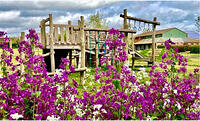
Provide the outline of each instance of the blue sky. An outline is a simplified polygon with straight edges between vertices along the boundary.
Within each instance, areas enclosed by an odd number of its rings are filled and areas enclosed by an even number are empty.
[[[119,17],[125,7],[128,11],[128,15],[131,16],[152,20],[153,20],[153,17],[157,17],[157,20],[162,24],[156,28],[161,29],[167,28],[176,27],[184,31],[191,33],[195,33],[196,28],[195,25],[195,20],[200,13],[200,1],[130,1],[108,0],[51,0],[31,0],[27,1],[23,0],[0,0],[0,30],[6,31],[12,36],[17,36],[22,31],[26,31],[30,28],[35,28],[39,33],[39,24],[42,19],[47,17],[49,13],[53,14],[54,23],[67,23],[68,20],[72,20],[72,23],[77,24],[77,21],[81,15],[85,16],[86,22],[87,22],[89,17],[99,11],[103,19],[105,18],[109,27],[113,27],[117,28],[122,26],[123,22],[123,19]],[[195,36],[199,37],[197,31]]]

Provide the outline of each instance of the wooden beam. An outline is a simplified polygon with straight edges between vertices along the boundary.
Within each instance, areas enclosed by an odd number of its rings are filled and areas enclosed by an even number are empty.
[[[55,72],[55,62],[54,51],[54,47],[53,38],[54,40],[53,35],[53,19],[52,14],[49,14],[49,18],[50,30],[50,50],[51,56],[50,54],[51,64],[51,72]]]
[[[152,42],[152,60],[153,64],[152,62],[153,66],[155,63],[155,36],[156,32],[155,34],[156,30],[156,24],[154,24],[152,29],[153,29]],[[155,16],[153,20],[155,23],[157,19]]]
[[[12,39],[10,39],[9,44],[9,48],[13,49],[12,48]]]
[[[138,21],[152,24],[156,25],[160,25],[160,22],[157,22],[144,19],[140,18],[132,17],[131,16],[127,16],[127,19],[134,20]],[[124,15],[122,14],[120,14],[120,17],[124,18]]]
[[[61,43],[65,43],[64,38],[64,27],[62,26],[61,25],[60,30],[61,42]],[[59,41],[59,43],[60,43],[60,42]]]
[[[84,29],[84,18],[82,15],[81,17],[80,20],[81,18],[80,25],[80,35],[81,49],[81,68],[85,68],[85,44]],[[83,82],[85,75],[85,71],[84,71],[80,73],[80,83],[83,84]]]
[[[123,50],[126,51],[126,52],[128,56],[128,33],[123,34],[125,35],[123,41],[124,39],[125,44],[126,43],[125,47],[123,47]],[[128,29],[127,18],[127,9],[124,9],[124,22],[123,27],[124,29]],[[124,64],[128,66],[128,58],[127,58],[124,63]]]
[[[110,29],[100,28],[84,28],[84,31],[97,31],[108,32],[109,30]],[[132,33],[136,33],[136,30],[123,29],[119,29],[119,32]]]
[[[41,33],[40,36],[41,34],[40,38],[43,45],[43,49],[44,48],[46,47],[46,39],[45,35],[46,37],[45,32],[45,25],[44,18],[40,23],[40,29]]]
[[[44,18],[44,23],[48,22],[49,20],[50,22],[50,18],[46,18],[45,20]]]

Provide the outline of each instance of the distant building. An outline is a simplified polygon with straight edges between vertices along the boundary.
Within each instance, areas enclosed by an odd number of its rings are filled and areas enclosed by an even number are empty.
[[[187,42],[188,37],[187,33],[179,29],[175,28],[167,28],[169,29],[157,30],[156,33],[155,37],[156,48],[158,44],[159,45],[164,45],[164,41],[168,40],[169,39],[170,39],[178,45],[183,45],[186,40]],[[144,32],[144,33],[137,35],[134,40],[135,44],[135,48],[138,50],[148,49],[151,48],[152,44],[152,32]]]

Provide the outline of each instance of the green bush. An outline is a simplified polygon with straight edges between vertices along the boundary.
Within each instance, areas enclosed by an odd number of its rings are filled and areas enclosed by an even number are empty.
[[[173,45],[172,47],[173,49],[178,48],[179,52],[183,52],[188,51],[190,50],[188,45]]]
[[[200,45],[191,45],[190,48],[190,53],[200,53]]]
[[[163,45],[158,45],[157,48],[162,49],[160,48],[165,48],[165,46]]]

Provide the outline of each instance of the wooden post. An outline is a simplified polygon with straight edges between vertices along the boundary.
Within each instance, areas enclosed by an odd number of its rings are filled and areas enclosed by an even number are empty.
[[[20,41],[20,42],[24,40],[25,40],[25,32],[21,32]],[[24,65],[22,64],[20,65],[21,75],[24,73]],[[20,58],[25,59],[25,54],[23,52],[20,54]]]
[[[152,63],[154,66],[155,62],[155,36],[156,32],[155,34],[156,30],[155,32],[156,26],[157,25],[153,24],[153,28],[151,29],[153,29],[152,42]],[[153,20],[155,23],[157,19],[155,16]]]
[[[53,40],[54,42],[53,38],[54,40],[53,35],[53,21],[52,14],[49,14],[49,18],[50,32],[50,52],[51,66],[51,70],[54,74],[55,70],[55,64],[54,51],[54,47]]]
[[[72,29],[69,29],[69,35],[68,39],[69,37],[69,41],[72,45],[72,38],[73,40],[72,31],[73,31],[71,26],[71,24],[72,24],[70,20],[68,22],[69,28],[70,28]]]
[[[97,46],[98,42],[98,35],[96,30],[95,35],[96,35],[95,38],[95,54],[96,58],[95,63],[96,61],[96,67],[98,67],[98,44]]]
[[[9,44],[9,48],[12,48],[12,39],[10,39]]]
[[[85,68],[85,45],[84,30],[84,18],[85,17],[81,16],[80,29],[80,35],[81,49],[81,68]],[[80,73],[80,81],[81,85],[84,80],[85,73],[86,72],[82,71]]]
[[[126,50],[127,58],[128,60],[128,34],[129,33],[125,32],[124,43],[125,41],[126,45],[123,49],[125,52]],[[128,29],[127,18],[127,9],[124,9],[124,23],[123,27],[124,29]],[[126,60],[124,64],[126,64],[128,67],[128,61]]]
[[[80,41],[80,31],[78,31],[78,33],[77,40],[76,40],[78,44],[82,43]],[[80,19],[79,21],[78,19],[78,25],[80,28],[81,23]]]
[[[40,23],[40,25],[41,35],[40,33],[41,37],[40,35],[41,41],[42,42],[44,49],[46,46],[46,42],[45,35],[46,37],[45,32],[45,23],[43,19]]]
[[[134,43],[135,37],[133,37],[133,33],[131,38],[132,40],[132,68],[134,68],[134,63],[135,59],[134,61],[135,57],[135,47]]]

